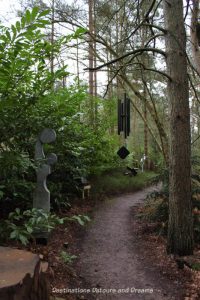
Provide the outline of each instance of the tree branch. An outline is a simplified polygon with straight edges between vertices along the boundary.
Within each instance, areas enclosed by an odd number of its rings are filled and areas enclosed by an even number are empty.
[[[151,41],[155,40],[155,39],[160,37],[164,37],[164,34],[157,34],[153,36],[146,42],[145,47],[145,48],[149,46],[148,45],[152,42]]]
[[[162,71],[156,69],[150,68],[148,68],[143,64],[139,62],[138,63],[134,63],[140,65],[143,69],[144,70],[151,71],[159,74],[162,75],[167,78],[171,81],[172,81],[172,78],[166,73]]]
[[[188,78],[193,91],[197,101],[198,102],[200,103],[200,101],[196,90],[191,78],[189,74],[188,73]]]
[[[167,30],[161,27],[154,24],[146,23],[141,24],[144,26],[145,26],[157,29],[164,33],[165,35],[167,32]]]
[[[144,52],[151,52],[160,54],[164,56],[165,58],[166,54],[164,51],[163,51],[159,49],[153,48],[140,48],[142,49],[137,49],[128,53],[125,54],[106,63],[95,68],[88,68],[84,69],[87,70],[91,71],[94,70],[98,70],[106,66],[108,66],[117,62],[131,55],[138,54],[142,54]]]

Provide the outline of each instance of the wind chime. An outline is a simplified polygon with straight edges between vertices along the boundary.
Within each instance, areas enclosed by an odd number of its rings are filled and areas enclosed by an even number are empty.
[[[119,135],[123,134],[124,136],[125,142],[130,133],[130,101],[125,92],[124,96],[124,99],[122,100],[118,100],[118,135]],[[129,154],[130,153],[126,147],[127,146],[122,146],[118,151],[117,153],[121,159],[125,159]]]

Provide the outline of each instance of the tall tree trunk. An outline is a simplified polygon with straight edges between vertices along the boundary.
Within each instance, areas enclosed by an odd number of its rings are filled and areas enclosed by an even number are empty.
[[[147,98],[147,94],[146,79],[145,72],[142,71],[143,90],[144,106],[144,120],[145,118],[144,127],[144,152],[146,159],[144,163],[144,168],[147,169],[148,169],[148,134],[147,121],[148,123],[147,116],[148,116],[147,111],[147,103],[148,99]],[[148,34],[148,28],[146,27],[142,27],[141,30],[141,45],[144,49]],[[144,53],[142,57],[141,56],[142,62],[146,67],[148,60],[148,54]],[[144,12],[142,12],[142,15],[144,15]]]
[[[54,26],[55,10],[55,2],[56,1],[52,0],[52,15],[51,19],[52,17],[51,34],[51,43],[52,47],[51,56],[51,63],[50,61],[51,67],[51,72],[53,75],[54,69],[54,53],[53,49],[54,39]]]
[[[98,109],[97,92],[97,71],[94,71],[93,73],[94,91],[95,102],[94,105],[94,117],[95,127],[97,126],[98,120]],[[96,43],[97,42],[93,41],[93,59],[94,63],[93,64],[95,69],[97,66],[97,61],[96,54],[97,50]],[[93,1],[93,32],[94,36],[96,32],[96,22],[95,5],[95,1]]]
[[[76,62],[77,74],[77,78],[78,86],[80,86],[80,76],[79,61],[79,42],[77,38],[77,43],[76,54],[77,58],[76,56]]]
[[[89,46],[89,66],[90,70],[89,71],[89,87],[90,105],[90,121],[91,125],[94,125],[94,97],[93,99],[94,93],[94,72],[90,69],[94,68],[94,57],[93,40],[91,36],[90,35]],[[88,0],[89,16],[89,31],[91,35],[94,33],[94,25],[93,14],[94,4],[93,0]]]
[[[192,3],[193,3],[193,7],[191,21],[191,32],[190,30],[191,37],[191,45],[192,49],[193,63],[195,67],[199,74],[200,74],[200,56],[199,43],[200,45],[199,37],[198,37],[200,34],[200,28],[199,26],[197,27],[199,11],[199,0],[193,0]]]
[[[144,153],[146,157],[145,164],[144,162],[145,169],[148,169],[148,130],[147,125],[148,121],[147,116],[147,108],[146,103],[147,99],[146,86],[144,86],[144,98],[146,99],[144,105],[144,120],[145,118],[144,127]]]
[[[167,64],[168,72],[172,80],[168,82],[169,111],[170,117],[170,185],[169,208],[168,241],[167,252],[181,255],[189,255],[193,253],[193,231],[192,212],[191,189],[191,167],[190,158],[191,152],[190,145],[191,141],[190,130],[189,92],[187,72],[186,45],[186,36],[183,17],[183,5],[182,0],[169,0],[164,2],[164,6],[165,20],[167,32],[166,38]]]

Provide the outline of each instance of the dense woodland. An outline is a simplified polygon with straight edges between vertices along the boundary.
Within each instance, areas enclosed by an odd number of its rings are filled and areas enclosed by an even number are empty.
[[[154,175],[154,181],[162,182],[162,190],[148,200],[141,215],[150,221],[157,220],[164,236],[168,239],[167,252],[179,255],[190,255],[199,241],[200,223],[200,93],[199,87],[200,73],[200,46],[199,0],[175,1],[143,0],[139,1],[119,0],[108,1],[100,0],[76,1],[69,3],[63,0],[42,1],[20,0],[20,8],[15,13],[18,21],[5,26],[2,20],[0,27],[0,168],[0,197],[1,217],[0,236],[3,243],[13,238],[27,244],[38,219],[37,212],[32,210],[32,197],[36,182],[35,174],[37,166],[34,160],[34,152],[37,135],[45,128],[53,128],[57,134],[56,143],[45,146],[45,153],[52,152],[57,153],[58,159],[48,180],[48,187],[51,192],[51,214],[42,216],[49,221],[42,221],[48,229],[52,229],[56,224],[64,222],[56,215],[61,211],[73,206],[74,199],[80,195],[79,177],[87,177],[98,190],[98,178],[109,178],[110,187],[120,188],[120,183],[113,185],[118,173],[124,186],[129,177],[122,175],[127,166],[141,168],[140,159],[145,153],[145,175],[141,179],[144,183],[150,171]],[[125,92],[131,100],[131,132],[127,139],[117,133],[117,107],[118,99],[123,99]],[[125,144],[131,153],[124,161],[117,156],[117,150]],[[88,220],[86,216],[76,218],[81,224]],[[134,187],[135,176],[132,181]]]

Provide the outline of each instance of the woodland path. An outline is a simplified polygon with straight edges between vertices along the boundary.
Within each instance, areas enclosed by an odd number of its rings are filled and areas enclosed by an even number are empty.
[[[153,293],[147,293],[143,294],[135,293],[103,294],[93,293],[93,296],[85,295],[85,299],[117,299],[124,300],[128,299],[161,300],[167,300],[172,299],[181,300],[180,295],[181,287],[178,283],[174,283],[163,278],[151,264],[147,266],[144,263],[142,253],[143,252],[142,245],[137,243],[137,236],[131,228],[131,220],[133,217],[131,213],[133,207],[142,203],[146,195],[151,191],[155,190],[155,187],[149,187],[142,191],[117,197],[106,201],[97,208],[93,220],[89,226],[85,235],[82,246],[82,250],[78,264],[80,269],[80,275],[84,278],[86,287],[90,289],[94,288],[101,289],[125,289],[134,287],[136,289],[153,289]]]

